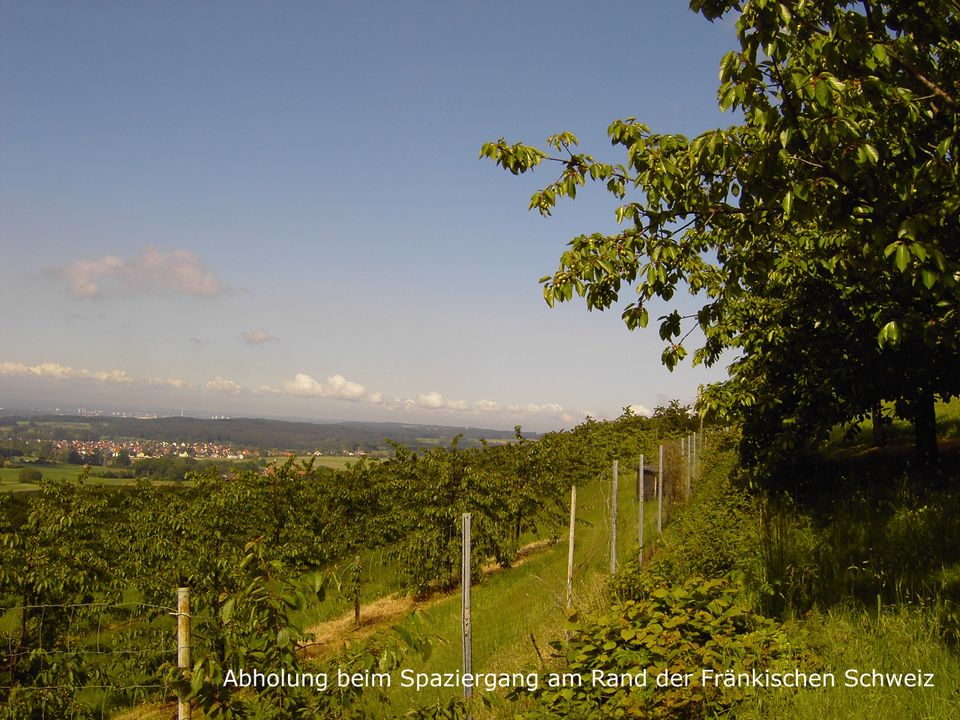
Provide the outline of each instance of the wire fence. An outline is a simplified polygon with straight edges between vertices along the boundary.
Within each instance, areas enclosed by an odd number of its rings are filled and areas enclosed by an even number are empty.
[[[37,604],[25,603],[0,607],[0,637],[4,652],[0,667],[0,718],[37,718],[55,720],[105,720],[112,717],[122,708],[166,696],[168,689],[161,676],[163,665],[176,662],[174,607],[134,601],[92,601],[63,604]]]

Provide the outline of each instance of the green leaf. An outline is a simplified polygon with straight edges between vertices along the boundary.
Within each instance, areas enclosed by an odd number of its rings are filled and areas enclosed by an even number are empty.
[[[819,105],[826,107],[832,104],[832,95],[829,83],[825,80],[822,79],[817,81],[815,88],[815,99]]]
[[[900,327],[898,321],[890,321],[884,325],[879,334],[879,342],[881,346],[892,345],[897,345],[900,340]]]
[[[909,264],[911,256],[907,245],[901,242],[897,247],[895,257],[895,264],[901,272],[905,271]]]
[[[865,164],[876,165],[879,161],[879,154],[876,148],[871,143],[863,143],[858,149],[858,159],[861,164]]]
[[[793,205],[794,196],[792,191],[788,191],[783,197],[782,202],[785,217],[789,217],[791,213]]]
[[[639,312],[637,320],[638,324],[641,328],[646,328],[648,324],[649,320],[649,314],[647,308],[641,308]]]

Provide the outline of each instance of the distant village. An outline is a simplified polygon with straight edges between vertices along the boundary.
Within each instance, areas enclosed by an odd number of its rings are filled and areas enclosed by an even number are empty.
[[[108,461],[122,457],[123,453],[131,460],[165,457],[192,457],[200,459],[229,459],[234,460],[255,459],[261,456],[261,452],[226,444],[207,442],[181,442],[155,441],[130,439],[124,440],[101,439],[95,441],[73,440],[57,440],[52,442],[55,455],[69,455],[72,451],[85,458],[99,456]]]
[[[282,453],[248,449],[229,444],[212,442],[182,442],[127,439],[71,440],[20,439],[20,443],[27,447],[36,446],[36,454],[72,464],[116,465],[123,466],[142,459],[171,458],[175,457],[216,460],[255,460]],[[367,455],[362,449],[333,453],[317,451],[309,453],[315,456],[334,455],[357,457]]]

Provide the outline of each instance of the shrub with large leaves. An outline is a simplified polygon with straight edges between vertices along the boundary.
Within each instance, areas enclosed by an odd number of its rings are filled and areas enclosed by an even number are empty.
[[[733,580],[692,577],[681,585],[671,585],[661,580],[649,580],[641,599],[615,604],[599,616],[575,621],[569,641],[552,643],[560,661],[559,672],[580,674],[582,685],[552,688],[541,685],[535,694],[540,707],[525,716],[529,718],[606,718],[629,717],[688,719],[707,718],[747,697],[753,690],[749,688],[727,688],[701,684],[702,668],[746,673],[754,669],[774,671],[791,669],[804,659],[802,648],[792,644],[781,626],[771,619],[753,612],[739,600],[743,590]],[[611,687],[602,682],[592,682],[595,673],[636,675],[647,670],[646,686]],[[656,674],[666,670],[672,673],[691,673],[688,687],[656,687]]]

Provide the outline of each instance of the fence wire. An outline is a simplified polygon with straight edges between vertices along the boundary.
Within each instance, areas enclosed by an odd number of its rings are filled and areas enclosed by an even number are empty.
[[[167,688],[160,678],[161,666],[176,662],[174,607],[140,602],[98,602],[19,604],[0,607],[0,640],[5,651],[0,662],[0,719],[36,718],[56,720],[105,720],[124,708],[163,696]]]

